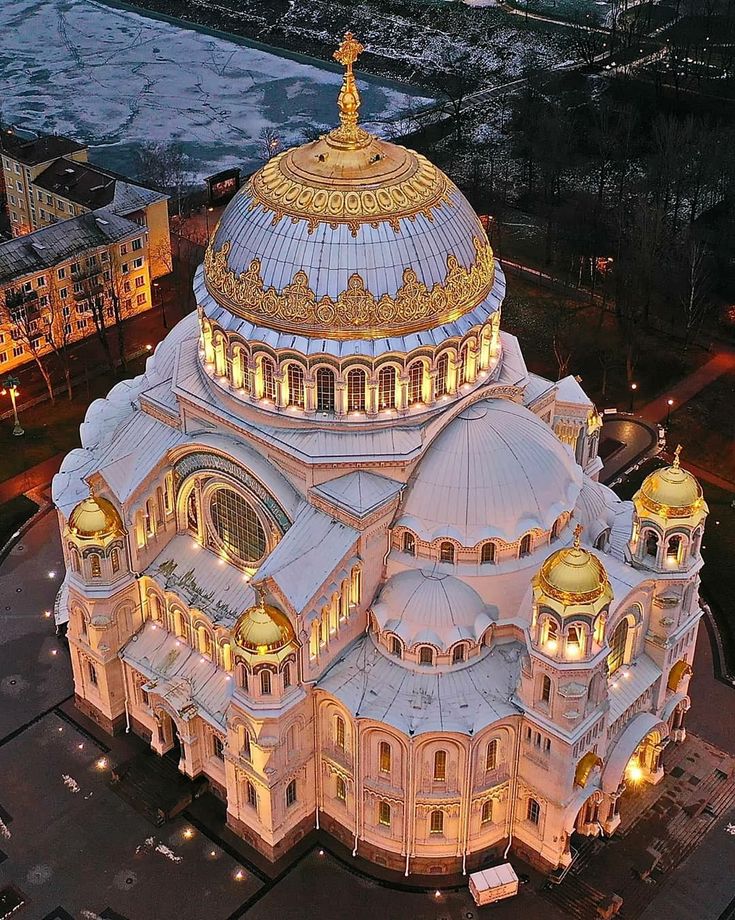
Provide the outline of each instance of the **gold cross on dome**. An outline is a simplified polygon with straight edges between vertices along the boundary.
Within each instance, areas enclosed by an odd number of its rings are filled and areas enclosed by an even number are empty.
[[[347,32],[338,49],[334,52],[333,57],[345,67],[342,85],[338,98],[338,103],[340,122],[340,127],[329,134],[333,143],[345,149],[353,149],[365,143],[369,138],[366,132],[358,126],[358,113],[361,101],[353,71],[353,65],[364,48],[362,44],[354,38],[351,32]]]
[[[352,73],[352,66],[364,49],[364,46],[354,38],[351,32],[347,32],[339,47],[333,54],[334,59],[346,67],[348,73]]]
[[[682,450],[682,445],[678,444],[674,452],[674,456],[673,465],[674,468],[679,469],[680,465],[680,457]]]
[[[581,543],[581,535],[584,529],[582,523],[577,523],[573,531],[574,537],[574,548],[579,550]]]

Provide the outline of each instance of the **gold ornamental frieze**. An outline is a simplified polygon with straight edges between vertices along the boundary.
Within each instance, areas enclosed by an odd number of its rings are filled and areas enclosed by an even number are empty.
[[[346,224],[355,238],[362,224],[377,228],[381,222],[386,222],[398,233],[401,219],[414,220],[419,214],[433,221],[433,211],[443,205],[451,205],[451,184],[448,178],[424,157],[411,151],[405,151],[401,178],[394,183],[381,183],[376,187],[360,188],[358,181],[343,190],[334,184],[319,184],[313,175],[301,177],[291,164],[294,152],[288,151],[270,160],[267,165],[251,178],[249,188],[252,197],[249,207],[251,211],[260,206],[273,214],[273,226],[287,216],[295,223],[300,220],[307,221],[310,234],[321,223],[326,223],[333,229]]]
[[[465,268],[454,255],[447,256],[447,271],[443,282],[437,282],[430,288],[420,281],[414,269],[408,267],[403,270],[403,283],[394,296],[387,294],[378,297],[368,290],[361,275],[355,272],[349,276],[346,287],[335,300],[326,295],[318,299],[310,286],[307,273],[300,269],[281,291],[265,286],[261,273],[261,259],[253,259],[245,271],[237,273],[227,265],[231,244],[227,240],[217,252],[211,244],[205,255],[205,281],[210,294],[233,313],[251,322],[279,330],[334,339],[377,338],[411,333],[455,320],[475,307],[489,295],[494,279],[494,261],[491,246],[474,237],[476,258],[471,268]]]

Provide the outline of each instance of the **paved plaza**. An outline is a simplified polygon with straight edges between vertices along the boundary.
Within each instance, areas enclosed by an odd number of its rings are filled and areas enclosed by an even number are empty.
[[[163,827],[155,827],[114,792],[110,779],[112,766],[143,748],[133,737],[107,738],[74,709],[66,647],[54,635],[53,620],[44,614],[51,608],[63,571],[55,515],[50,512],[30,530],[0,566],[0,821],[0,890],[11,884],[26,901],[13,916],[19,920],[120,920],[227,920],[244,917],[256,920],[322,920],[329,917],[356,920],[479,920],[483,917],[552,920],[597,918],[597,909],[614,891],[624,896],[623,918],[721,920],[733,906],[735,857],[735,786],[732,773],[733,733],[728,729],[735,692],[714,680],[706,630],[701,630],[695,668],[698,691],[689,723],[691,733],[686,743],[666,751],[667,776],[660,785],[625,794],[622,832],[608,841],[588,841],[573,871],[557,889],[546,888],[541,877],[514,861],[530,877],[517,898],[489,909],[477,910],[462,879],[452,888],[418,890],[401,877],[374,878],[372,869],[323,837],[313,835],[290,863],[270,868],[223,826],[206,797]],[[649,880],[639,878],[652,859],[649,848],[662,855]]]

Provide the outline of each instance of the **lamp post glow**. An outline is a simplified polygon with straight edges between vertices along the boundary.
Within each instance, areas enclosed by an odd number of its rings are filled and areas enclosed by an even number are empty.
[[[17,407],[17,401],[19,380],[15,377],[11,376],[4,381],[3,389],[0,392],[1,395],[10,395],[13,411],[14,421],[13,436],[23,436],[24,431],[19,422]]]
[[[674,400],[670,398],[667,401],[666,429],[668,430],[670,421],[671,410],[674,404]]]
[[[638,387],[637,383],[630,383],[630,406],[629,410],[631,414],[634,410],[634,398]]]

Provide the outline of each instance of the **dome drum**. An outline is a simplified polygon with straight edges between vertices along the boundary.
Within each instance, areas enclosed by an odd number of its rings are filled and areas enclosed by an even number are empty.
[[[92,540],[114,536],[118,536],[125,531],[119,514],[113,504],[108,500],[90,493],[89,497],[80,502],[73,510],[69,516],[68,527],[69,531],[74,537],[86,540]]]

